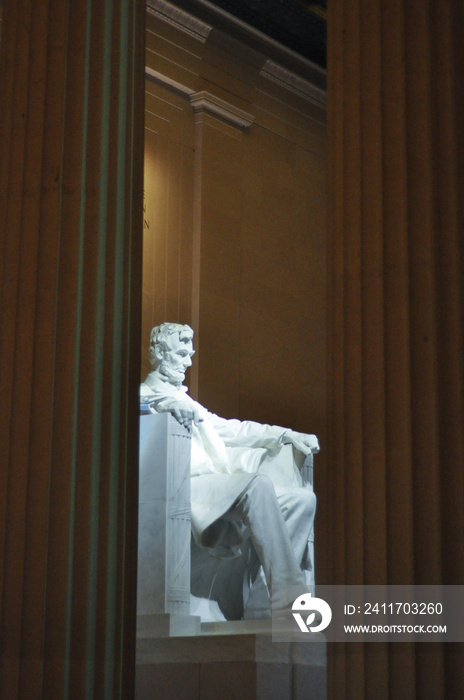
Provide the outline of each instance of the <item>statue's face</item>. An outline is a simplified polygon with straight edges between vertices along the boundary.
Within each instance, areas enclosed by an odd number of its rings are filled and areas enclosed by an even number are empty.
[[[179,339],[179,334],[172,334],[169,340],[171,348],[163,351],[163,355],[160,363],[159,370],[162,375],[171,383],[175,385],[181,385],[185,377],[185,373],[187,368],[192,365],[192,357],[194,353],[192,339],[186,342]]]

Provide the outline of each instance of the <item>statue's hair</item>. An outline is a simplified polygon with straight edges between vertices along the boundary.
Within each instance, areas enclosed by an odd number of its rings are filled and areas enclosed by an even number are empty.
[[[155,353],[155,347],[159,347],[163,350],[171,349],[170,336],[177,333],[181,341],[186,342],[192,340],[194,332],[192,328],[185,324],[171,323],[167,322],[153,328],[150,335],[149,356],[151,365],[154,367],[159,363]]]

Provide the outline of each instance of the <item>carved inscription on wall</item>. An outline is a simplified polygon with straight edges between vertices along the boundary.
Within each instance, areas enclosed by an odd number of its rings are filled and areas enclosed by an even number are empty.
[[[145,190],[144,188],[143,195],[143,231],[151,229],[150,228],[150,219],[147,213],[147,207],[145,194]]]

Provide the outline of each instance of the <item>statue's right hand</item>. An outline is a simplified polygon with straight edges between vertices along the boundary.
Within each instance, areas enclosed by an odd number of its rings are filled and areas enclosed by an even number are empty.
[[[198,411],[196,407],[191,405],[187,403],[180,403],[170,409],[173,415],[182,426],[189,430],[191,429],[192,422],[193,423],[197,424],[203,420],[200,416]]]

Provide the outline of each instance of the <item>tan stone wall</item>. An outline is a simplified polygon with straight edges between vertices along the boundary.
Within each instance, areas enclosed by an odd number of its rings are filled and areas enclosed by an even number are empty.
[[[221,415],[284,425],[319,434],[323,450],[317,461],[318,495],[324,494],[326,398],[326,210],[325,109],[263,76],[260,71],[267,57],[213,30],[204,44],[149,13],[147,20],[147,67],[163,77],[147,79],[144,250],[143,373],[149,369],[145,350],[150,327],[165,320],[187,322],[194,326],[197,352],[189,381],[190,390],[204,405]],[[243,130],[209,113],[194,113],[188,93],[204,91],[251,116],[254,122]],[[324,538],[320,524],[325,514],[323,504],[319,516],[319,542]],[[177,89],[167,86],[165,81],[178,82]]]
[[[143,289],[142,345],[143,351],[143,374],[149,369],[147,349],[147,340],[152,327],[166,319],[191,321],[192,269],[193,167],[193,127],[192,110],[188,101],[147,81],[145,133],[144,228]]]

